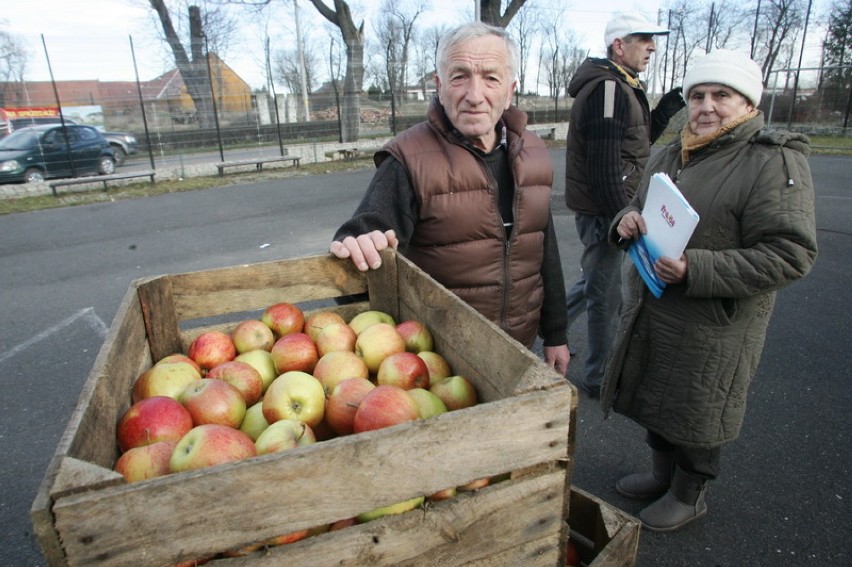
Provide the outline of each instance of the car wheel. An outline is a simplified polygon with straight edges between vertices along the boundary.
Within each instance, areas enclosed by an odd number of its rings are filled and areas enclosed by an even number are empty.
[[[115,166],[121,166],[125,163],[126,159],[126,153],[124,149],[119,145],[111,145],[114,155]]]
[[[26,183],[38,183],[44,181],[44,174],[40,169],[36,168],[30,168],[25,171],[24,175],[24,179]]]
[[[100,175],[109,175],[115,173],[115,163],[112,157],[108,156],[101,156],[99,163],[98,171]]]

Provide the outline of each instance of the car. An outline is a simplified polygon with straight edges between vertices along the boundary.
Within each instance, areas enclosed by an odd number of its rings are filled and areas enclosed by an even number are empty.
[[[115,172],[114,152],[106,138],[95,127],[80,125],[64,125],[51,124],[24,128],[17,130],[0,140],[0,183],[15,182],[39,182],[49,178],[71,177],[88,174],[107,175]]]
[[[126,156],[138,153],[139,149],[138,142],[136,138],[133,134],[121,132],[114,132],[100,131],[113,149],[115,165],[122,166],[126,160]],[[60,117],[28,117],[26,118],[13,118],[8,120],[0,125],[0,136],[9,134],[19,129],[36,125],[51,124],[61,124]],[[78,125],[73,120],[65,119],[65,123],[71,125]]]

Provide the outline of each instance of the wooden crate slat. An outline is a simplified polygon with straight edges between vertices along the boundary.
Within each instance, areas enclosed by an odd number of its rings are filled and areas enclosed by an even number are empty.
[[[161,545],[164,559],[183,549],[197,554],[214,546],[235,546],[246,543],[246,530],[265,538],[331,522],[377,507],[489,476],[542,462],[558,460],[566,454],[568,417],[563,411],[570,401],[570,389],[564,388],[556,391],[535,393],[522,400],[502,400],[379,431],[327,441],[295,450],[289,455],[273,455],[195,473],[168,476],[124,487],[74,495],[57,501],[53,508],[56,525],[63,534],[69,559],[81,563],[102,556],[130,559],[139,550]],[[230,491],[254,505],[243,509],[222,496]],[[193,523],[200,508],[206,510],[206,524]],[[376,482],[376,469],[395,482]],[[451,467],[439,457],[449,454],[455,456]]]

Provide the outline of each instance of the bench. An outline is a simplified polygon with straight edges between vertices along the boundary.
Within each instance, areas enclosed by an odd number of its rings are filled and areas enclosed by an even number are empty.
[[[555,140],[556,136],[556,130],[555,126],[550,128],[533,129],[533,132],[543,139]]]
[[[248,159],[220,162],[216,164],[220,176],[223,176],[225,168],[254,165],[258,172],[262,171],[263,165],[267,163],[282,162],[290,162],[296,167],[300,167],[300,157],[292,156],[280,156],[274,157]]]
[[[147,171],[119,173],[107,175],[91,176],[54,180],[50,182],[49,185],[54,197],[58,197],[57,187],[94,183],[103,183],[105,192],[108,188],[108,183],[112,181],[127,179],[148,177],[153,184],[156,172],[152,170],[145,170]]]
[[[343,148],[341,149],[325,152],[326,157],[332,160],[338,159],[349,160],[366,157],[368,157],[372,153],[364,150],[359,150],[356,148]]]

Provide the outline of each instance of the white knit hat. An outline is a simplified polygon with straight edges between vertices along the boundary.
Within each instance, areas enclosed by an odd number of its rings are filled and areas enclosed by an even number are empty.
[[[608,49],[616,39],[625,37],[634,34],[665,35],[670,33],[670,30],[655,24],[647,20],[641,13],[634,11],[628,12],[615,12],[607,24],[605,31],[605,45]]]
[[[762,72],[758,64],[745,55],[735,51],[719,49],[700,57],[686,73],[683,82],[683,98],[688,101],[689,91],[695,85],[707,83],[722,84],[735,90],[747,98],[755,106],[759,105],[763,91]]]

